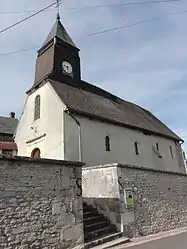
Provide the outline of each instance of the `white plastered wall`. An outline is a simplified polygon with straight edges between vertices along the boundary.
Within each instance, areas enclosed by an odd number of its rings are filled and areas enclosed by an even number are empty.
[[[15,138],[18,148],[18,155],[23,156],[31,156],[31,153],[34,148],[39,148],[41,151],[41,157],[49,158],[54,159],[64,159],[64,142],[63,111],[65,106],[57,95],[52,87],[48,81],[47,83],[28,96],[20,119],[16,133]],[[34,106],[35,98],[39,93],[41,100],[41,110],[40,119],[34,121]]]
[[[137,131],[122,127],[109,124],[74,115],[79,120],[81,127],[81,141],[82,161],[89,165],[98,165],[112,163],[119,163],[133,165],[178,172],[184,172],[184,167],[179,166],[176,145],[173,140],[153,135],[149,136]],[[65,160],[78,160],[78,135],[75,121],[66,114],[65,115]],[[110,145],[111,149],[109,152],[105,150],[105,137],[110,136]],[[163,158],[159,158],[155,153],[152,148],[158,142],[160,154],[161,154]],[[135,155],[134,142],[138,142],[139,146],[139,155]],[[170,150],[171,145],[173,153],[173,159]]]

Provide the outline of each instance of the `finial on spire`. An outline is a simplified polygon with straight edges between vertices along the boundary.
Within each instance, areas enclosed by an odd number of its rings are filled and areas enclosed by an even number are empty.
[[[59,11],[60,13],[60,8],[59,8],[61,1],[62,0],[56,0],[57,2],[56,9],[57,7],[57,19],[59,22],[60,18],[60,14]]]
[[[57,19],[59,22],[60,19],[60,15],[58,11],[57,13]]]

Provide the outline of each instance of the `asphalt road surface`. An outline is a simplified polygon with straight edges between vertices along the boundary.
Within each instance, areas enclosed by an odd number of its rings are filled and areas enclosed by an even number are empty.
[[[151,241],[147,242],[137,245],[132,245],[134,244],[133,242],[127,243],[129,244],[123,247],[119,247],[119,249],[127,249],[125,248],[134,249],[187,249],[187,232],[186,232],[175,235],[166,237]]]

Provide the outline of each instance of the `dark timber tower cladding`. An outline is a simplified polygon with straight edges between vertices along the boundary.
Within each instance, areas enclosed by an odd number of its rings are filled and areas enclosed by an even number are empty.
[[[81,79],[80,64],[79,50],[74,43],[62,24],[60,20],[60,17],[58,13],[57,19],[41,48],[38,51],[38,55],[36,63],[35,79],[34,86],[38,85],[45,79],[50,79],[58,81],[63,83],[72,85],[76,85],[80,84]]]

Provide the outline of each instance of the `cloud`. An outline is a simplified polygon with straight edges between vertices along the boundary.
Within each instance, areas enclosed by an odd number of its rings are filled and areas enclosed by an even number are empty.
[[[61,6],[61,18],[64,25],[75,42],[81,50],[80,52],[83,78],[88,81],[118,95],[123,98],[141,105],[149,109],[168,125],[169,127],[178,132],[180,136],[187,139],[186,130],[187,124],[186,105],[187,83],[186,85],[187,51],[186,47],[187,41],[187,30],[185,26],[187,22],[187,13],[182,13],[183,10],[187,10],[187,2],[183,1],[170,3],[151,4],[123,7],[118,6],[97,8],[85,8],[84,6],[108,4],[125,3],[121,0],[89,0],[71,0],[65,1]],[[0,115],[6,115],[15,109],[18,114],[22,110],[24,99],[24,93],[33,83],[36,54],[36,49],[31,51],[17,54],[10,56],[0,56],[0,70],[1,80],[0,103]],[[55,20],[55,9],[45,12],[6,32],[0,36],[0,53],[12,51],[23,48],[38,47],[42,44],[53,24]],[[0,11],[18,11],[30,9],[39,9],[53,2],[50,0],[41,1],[35,0],[27,2],[23,0],[15,1],[8,0],[0,2]],[[28,14],[14,15],[0,15],[0,29],[2,29],[28,15]],[[139,25],[124,28],[115,31],[92,36],[88,36],[88,34],[124,25],[130,25],[136,22],[155,18],[155,20]]]

